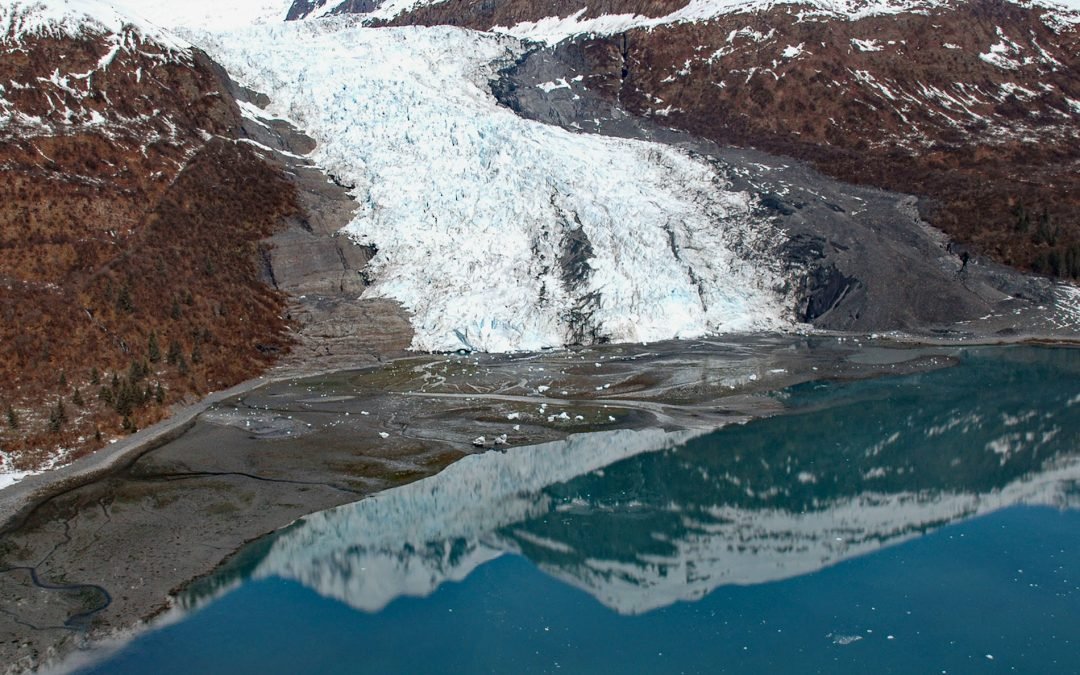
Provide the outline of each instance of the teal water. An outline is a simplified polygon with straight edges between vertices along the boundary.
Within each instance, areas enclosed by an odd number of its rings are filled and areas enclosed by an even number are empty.
[[[704,435],[621,432],[467,458],[433,478],[316,515],[251,547],[230,566],[177,599],[188,610],[178,622],[144,633],[82,672],[409,672],[790,673],[943,672],[1080,673],[1080,349],[989,348],[959,352],[955,367],[901,378],[805,384],[777,394],[790,413]]]

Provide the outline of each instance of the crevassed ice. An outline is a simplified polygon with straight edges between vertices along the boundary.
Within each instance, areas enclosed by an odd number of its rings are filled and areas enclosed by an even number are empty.
[[[710,163],[661,145],[576,134],[519,118],[496,103],[486,85],[496,63],[508,63],[522,48],[516,39],[449,28],[369,29],[345,18],[248,29],[197,38],[239,81],[272,95],[271,113],[291,119],[319,142],[312,158],[353,190],[361,206],[345,231],[358,242],[377,245],[370,295],[398,299],[413,315],[415,349],[442,350],[466,347],[490,351],[534,349],[601,337],[617,341],[648,341],[726,331],[773,329],[787,324],[779,265],[762,254],[776,238],[772,224],[752,214],[750,195],[731,190]],[[588,265],[573,264],[575,251]]]

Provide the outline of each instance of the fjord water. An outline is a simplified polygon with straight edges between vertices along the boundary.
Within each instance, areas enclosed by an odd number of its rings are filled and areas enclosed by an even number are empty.
[[[182,616],[136,638],[85,672],[984,672],[1077,672],[1080,661],[1080,349],[1016,347],[959,350],[953,367],[901,377],[803,384],[776,394],[788,413],[706,434],[625,431],[574,437],[563,442],[468,457],[429,479],[312,516],[249,547],[216,576],[200,581],[178,598]]]

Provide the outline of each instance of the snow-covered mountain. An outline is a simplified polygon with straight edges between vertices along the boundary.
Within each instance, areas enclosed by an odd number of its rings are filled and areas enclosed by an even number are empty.
[[[120,35],[130,32],[138,35],[142,38],[177,51],[187,50],[187,45],[166,32],[162,28],[120,9],[117,4],[99,0],[9,0],[0,6],[0,26],[4,27],[4,43],[11,43],[32,38],[52,37],[60,39],[94,35]]]

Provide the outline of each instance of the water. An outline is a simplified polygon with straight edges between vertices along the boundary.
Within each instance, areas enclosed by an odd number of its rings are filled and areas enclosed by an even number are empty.
[[[791,413],[711,433],[616,432],[465,458],[436,477],[313,516],[249,548],[230,566],[182,595],[178,620],[135,638],[84,672],[784,672],[1079,672],[1080,660],[1080,350],[1000,347],[963,352],[955,367],[901,378],[800,385],[777,395]]]

